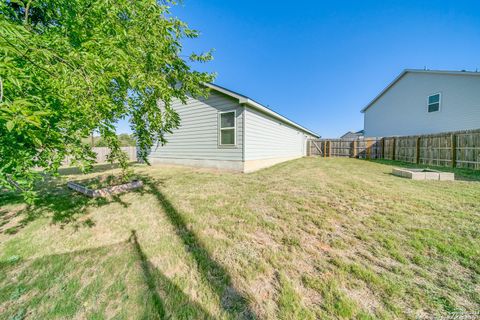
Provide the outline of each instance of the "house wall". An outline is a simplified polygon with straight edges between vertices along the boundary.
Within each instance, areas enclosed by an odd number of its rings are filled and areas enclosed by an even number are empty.
[[[480,128],[480,75],[452,75],[421,73],[406,73],[402,78],[371,106],[364,112],[364,122],[365,136],[375,137],[399,135],[410,135],[436,133],[440,132]],[[441,93],[441,102],[440,111],[427,113],[427,104],[428,96],[436,93]]]
[[[245,172],[253,171],[265,167],[281,162],[301,157],[306,155],[306,141],[309,135],[285,123],[251,108],[246,108],[245,113]]]
[[[179,115],[181,120],[180,127],[174,130],[172,134],[166,134],[167,144],[163,146],[153,147],[149,158],[152,163],[165,163],[217,168],[243,171],[243,114],[244,108],[234,99],[211,90],[210,96],[206,99],[202,98],[197,99],[191,98],[183,105],[180,100],[174,102],[173,107]],[[236,146],[232,147],[228,146],[219,146],[218,123],[218,113],[222,111],[229,111],[236,110]]]

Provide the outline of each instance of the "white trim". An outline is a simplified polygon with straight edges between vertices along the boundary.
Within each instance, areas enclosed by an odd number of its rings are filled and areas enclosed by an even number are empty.
[[[237,136],[236,138],[237,132],[237,126],[236,111],[234,108],[233,110],[221,111],[218,112],[218,147],[222,148],[227,147],[236,147],[237,145]],[[228,127],[222,128],[221,123],[221,114],[232,113],[234,114],[234,126],[232,127]],[[233,129],[234,131],[234,143],[232,144],[222,144],[221,136],[222,130],[230,130]]]
[[[441,111],[442,101],[442,93],[440,92],[436,92],[438,93],[434,93],[427,96],[427,106],[426,110],[428,114],[433,114]],[[438,105],[438,110],[430,112],[429,109],[430,105],[437,104],[435,103],[430,103],[429,100],[430,100],[429,98],[436,95],[440,96],[439,97]]]
[[[303,127],[296,123],[277,113],[270,109],[251,99],[247,97],[213,84],[211,83],[204,83],[205,86],[216,91],[237,99],[239,103],[253,108],[263,112],[275,118],[280,120],[285,123],[289,124],[296,128],[309,134],[317,138],[321,138],[319,135]]]
[[[369,103],[361,110],[361,113],[365,113],[365,111],[369,108],[381,97],[407,73],[422,73],[432,74],[455,75],[478,76],[480,76],[480,72],[462,71],[454,71],[434,70],[430,70],[410,69],[405,69],[386,87]]]
[[[246,106],[243,106],[242,115],[242,161],[245,161],[245,137],[246,129],[245,131],[246,115]]]

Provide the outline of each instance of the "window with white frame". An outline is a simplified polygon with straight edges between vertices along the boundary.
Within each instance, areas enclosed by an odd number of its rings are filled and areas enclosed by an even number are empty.
[[[226,112],[219,112],[219,145],[224,146],[232,146],[236,144],[236,119],[235,121],[236,111],[228,111]]]
[[[430,95],[428,98],[428,111],[429,113],[434,112],[436,112],[440,110],[440,105],[441,97],[440,93],[438,93],[436,94]]]

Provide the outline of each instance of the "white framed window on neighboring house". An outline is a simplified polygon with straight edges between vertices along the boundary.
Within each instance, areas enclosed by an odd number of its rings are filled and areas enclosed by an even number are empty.
[[[433,94],[428,97],[428,104],[427,109],[428,113],[436,112],[440,111],[441,99],[441,94],[439,93],[435,93],[437,94]]]
[[[234,110],[230,111],[219,112],[219,146],[236,146],[236,111]]]

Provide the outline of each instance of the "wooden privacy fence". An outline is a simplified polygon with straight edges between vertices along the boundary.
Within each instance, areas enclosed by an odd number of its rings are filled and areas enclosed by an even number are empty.
[[[309,140],[308,149],[308,155],[327,157],[349,157],[371,159],[385,159],[396,160],[420,164],[476,169],[480,169],[480,130],[470,130],[426,135],[389,137],[379,138],[368,138],[352,140],[334,139],[327,139]]]
[[[103,163],[107,162],[108,155],[110,154],[110,149],[107,147],[95,147],[91,149],[96,153],[96,163]],[[130,146],[126,147],[121,147],[121,150],[127,154],[129,161],[137,161],[137,150],[136,146]],[[71,165],[72,160],[71,157],[67,157],[62,165],[67,166]]]

